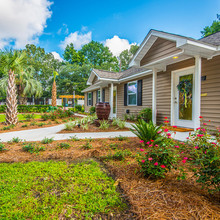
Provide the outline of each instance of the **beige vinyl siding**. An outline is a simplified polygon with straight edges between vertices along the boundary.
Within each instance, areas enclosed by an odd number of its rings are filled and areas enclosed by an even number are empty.
[[[157,75],[157,119],[157,123],[159,124],[163,123],[164,119],[164,117],[168,117],[169,122],[170,121],[171,107],[171,72],[176,70],[188,67],[193,66],[195,62],[193,58],[192,59],[188,59],[184,61],[183,61],[167,66],[167,68],[166,72],[159,72]]]
[[[207,96],[202,96],[201,99],[201,114],[203,117],[203,121],[209,124],[209,128],[211,129],[215,129],[216,127],[220,127],[220,56],[216,56],[215,58],[214,56],[212,60],[202,59],[202,76],[206,76],[206,80],[201,82],[201,93],[203,94],[207,93]]]
[[[179,52],[181,52],[181,49],[177,48],[176,47],[176,43],[171,41],[160,38],[158,38],[154,43],[152,46],[140,62],[141,67],[142,66],[150,63],[155,61],[166,57],[169,56],[173,55]]]
[[[93,85],[98,81],[98,77],[96,76],[95,76],[92,82],[92,86]]]
[[[147,76],[142,78],[137,78],[137,80],[143,79],[142,84],[142,106],[124,106],[124,84],[125,84],[131,81],[128,81],[126,82],[118,85],[117,88],[117,117],[123,119],[125,114],[126,114],[126,110],[130,110],[130,114],[134,114],[137,115],[140,110],[144,108],[149,107],[151,108],[152,104],[152,75]]]

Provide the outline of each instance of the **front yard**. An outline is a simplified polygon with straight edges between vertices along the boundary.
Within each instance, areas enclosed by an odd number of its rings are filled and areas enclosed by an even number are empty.
[[[166,178],[162,179],[157,179],[149,177],[145,177],[140,171],[140,166],[136,158],[142,144],[138,138],[127,138],[121,137],[110,139],[91,140],[91,139],[82,140],[72,137],[71,140],[61,141],[46,140],[42,142],[8,143],[4,143],[4,149],[0,154],[1,184],[0,197],[1,209],[0,213],[1,219],[8,219],[4,216],[11,215],[15,219],[29,218],[42,219],[62,219],[74,218],[78,219],[82,218],[107,219],[111,218],[114,219],[219,219],[220,215],[220,198],[217,193],[211,195],[196,182],[192,172],[186,170],[190,164],[184,163],[186,171],[186,179],[182,180],[177,180],[180,171],[173,169],[166,174]],[[184,145],[179,145],[181,149],[175,147],[175,151],[183,151]],[[147,148],[144,152],[148,153],[151,148]],[[187,146],[184,156],[187,156]],[[109,177],[113,177],[114,181]]]

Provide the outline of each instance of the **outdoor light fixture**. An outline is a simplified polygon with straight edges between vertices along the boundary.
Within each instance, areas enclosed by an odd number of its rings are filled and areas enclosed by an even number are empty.
[[[77,128],[80,128],[80,124],[76,125],[79,127]]]
[[[178,59],[178,56],[174,56],[173,59]]]

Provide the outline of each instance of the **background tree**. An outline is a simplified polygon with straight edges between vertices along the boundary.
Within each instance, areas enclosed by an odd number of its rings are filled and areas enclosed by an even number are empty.
[[[131,45],[130,49],[129,50],[127,49],[121,52],[121,54],[119,55],[120,65],[119,63],[120,67],[120,71],[123,71],[129,68],[128,67],[130,61],[138,49],[140,47],[137,45]]]
[[[13,50],[9,51],[3,52],[0,55],[0,71],[4,74],[8,74],[8,84],[7,88],[6,105],[6,124],[10,124],[9,125],[13,124],[17,124],[18,120],[17,115],[17,94],[15,80],[15,74],[21,72],[26,65],[26,53],[21,51],[16,51],[18,50],[12,51]]]
[[[212,24],[213,25],[207,26],[202,30],[204,31],[201,31],[202,35],[202,37],[205,37],[220,31],[220,19],[218,15],[217,14],[217,19],[219,20],[214,20]]]

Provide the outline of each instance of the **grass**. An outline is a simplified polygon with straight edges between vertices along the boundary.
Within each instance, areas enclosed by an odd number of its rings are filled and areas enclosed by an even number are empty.
[[[24,115],[22,114],[18,114],[18,119],[19,121],[23,121],[27,119],[26,118],[22,116]],[[5,114],[0,114],[0,122],[5,122]],[[41,116],[40,114],[34,114],[34,119],[38,119],[42,117]]]
[[[97,214],[103,213],[105,214],[123,210],[126,206],[122,201],[117,191],[114,180],[102,171],[98,163],[91,160],[91,161],[74,164],[68,164],[62,161],[56,162],[52,161],[46,162],[12,163],[13,164],[1,163],[0,166],[0,170],[5,171],[0,173],[0,202],[1,206],[0,213],[0,219],[68,219],[72,218],[77,219],[90,219]]]

